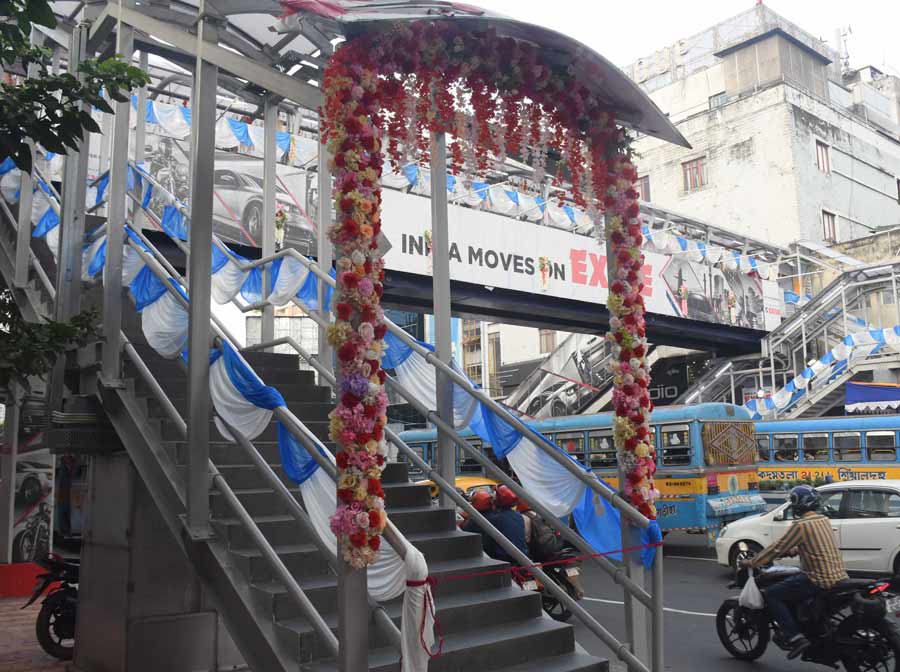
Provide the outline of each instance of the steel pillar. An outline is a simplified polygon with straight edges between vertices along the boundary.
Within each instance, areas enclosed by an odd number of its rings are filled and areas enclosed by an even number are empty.
[[[369,636],[369,609],[367,601],[367,571],[352,568],[343,558],[339,551],[337,576],[338,594],[338,627],[339,649],[338,659],[340,672],[357,672],[369,669],[368,660]]]
[[[431,212],[433,275],[433,296],[436,356],[445,364],[450,365],[452,356],[451,329],[451,306],[447,185],[446,137],[444,133],[432,134],[431,151]],[[456,482],[456,449],[451,437],[445,432],[438,429],[437,445],[438,473],[451,484]],[[453,426],[453,383],[445,373],[436,368],[436,391],[437,413],[445,421]],[[440,505],[444,508],[456,507],[453,500],[443,491],[440,496]]]
[[[134,160],[136,164],[141,164],[145,159],[146,141],[146,119],[147,87],[140,87],[137,93],[137,105],[135,139]],[[136,229],[143,228],[144,218],[145,216],[141,208],[132,208],[134,225]],[[148,53],[141,50],[139,58],[139,65],[142,71],[147,73],[149,69],[149,64]]]
[[[12,548],[14,524],[16,484],[16,467],[20,421],[20,409],[13,398],[12,403],[7,403],[5,409],[5,442],[0,453],[0,564],[9,564],[12,559]]]
[[[33,185],[33,174],[22,171],[21,175],[20,190],[20,197],[18,207],[18,224],[15,256],[14,279],[14,286],[20,288],[26,287],[28,280],[32,223]],[[31,41],[34,46],[41,46],[43,42],[42,34],[32,28],[31,35]],[[38,68],[37,64],[29,64],[26,77],[33,78],[37,75]],[[33,141],[28,139],[29,150],[33,162],[35,154]]]
[[[316,257],[320,268],[327,272],[332,266],[333,254],[331,242],[327,235],[332,223],[332,188],[331,171],[329,166],[330,158],[326,145],[321,144],[321,136],[318,148],[317,181],[318,202],[317,207],[317,242]],[[318,332],[318,342],[317,351],[319,361],[330,371],[334,370],[332,349],[327,339],[327,332],[325,327],[320,325]],[[327,325],[330,320],[330,310],[325,310],[325,300],[328,288],[324,282],[319,280],[317,299],[319,307],[318,312]]]
[[[263,214],[260,230],[262,256],[267,257],[275,253],[275,231],[274,226],[276,211],[276,182],[277,178],[276,167],[276,135],[278,119],[278,106],[271,94],[265,97],[264,124]],[[263,307],[261,321],[261,342],[269,342],[274,340],[274,307],[270,304]],[[270,279],[269,266],[262,266],[262,296],[264,300],[269,295]]]
[[[128,212],[127,179],[130,129],[129,118],[131,108],[130,99],[125,102],[114,102],[113,135],[111,141],[110,169],[108,193],[107,242],[103,289],[103,318],[104,340],[102,364],[102,378],[105,385],[119,385],[121,373],[121,351],[120,342],[122,323],[122,278],[123,246]],[[125,24],[119,24],[116,34],[116,52],[129,64],[133,56],[134,29]],[[103,166],[101,157],[101,171]]]
[[[187,529],[193,539],[205,538],[210,535],[209,512],[209,435],[210,413],[209,372],[212,236],[216,111],[218,66],[203,59],[204,45],[218,43],[218,23],[209,13],[215,10],[205,0],[201,0],[198,11],[201,18],[197,25],[197,56],[191,100],[192,105],[191,160],[191,192],[189,297],[188,423]]]

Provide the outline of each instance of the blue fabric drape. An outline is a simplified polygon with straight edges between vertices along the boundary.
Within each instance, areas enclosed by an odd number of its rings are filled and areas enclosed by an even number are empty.
[[[310,310],[319,310],[318,295],[318,285],[319,279],[314,273],[310,272],[306,280],[297,293],[297,298],[307,305]],[[329,310],[334,289],[332,286],[328,285],[326,289],[324,310]],[[329,274],[332,279],[336,277],[334,269],[332,269]]]
[[[252,146],[253,143],[249,133],[248,125],[244,122],[239,121],[234,119],[228,118],[229,127],[234,135],[241,145]]]
[[[103,202],[105,192],[108,187],[109,183],[109,173],[107,172],[102,176],[96,184],[96,192],[95,205],[98,205]]]
[[[6,157],[0,164],[0,177],[12,171],[17,167],[12,157]]]
[[[518,205],[519,203],[518,192],[510,190],[505,190],[506,195],[508,196],[511,201]]]
[[[580,534],[597,553],[606,553],[622,549],[621,525],[620,512],[605,499],[595,494],[590,488],[586,488],[581,502],[573,511],[573,516]],[[615,553],[608,557],[621,561],[622,553]]]
[[[90,277],[94,277],[102,271],[105,264],[108,238],[105,238],[97,249],[94,255],[93,259],[89,260],[89,264],[87,272]],[[91,246],[87,245],[84,249],[87,249]]]
[[[287,476],[298,485],[303,483],[319,469],[319,464],[281,422],[277,422],[279,450],[282,466]],[[327,457],[320,446],[319,453]]]
[[[419,171],[418,167],[414,164],[408,164],[402,168],[402,172],[411,186],[416,184],[418,177]]]
[[[487,193],[489,188],[489,184],[481,182],[472,181],[472,192],[477,195],[483,200],[487,197]]]
[[[35,228],[32,235],[35,238],[39,238],[47,235],[47,233],[59,225],[59,217],[51,206],[47,210],[42,216]]]
[[[150,268],[145,266],[138,273],[135,277],[130,286],[130,290],[135,301],[137,311],[141,312],[144,308],[153,303],[163,296],[167,291],[165,284],[152,272]]]
[[[170,236],[183,241],[188,241],[188,231],[183,214],[174,205],[166,205],[164,208],[161,223],[163,230]]]
[[[148,183],[144,192],[141,206],[144,210],[148,208],[151,200],[154,188],[152,183]]]
[[[391,332],[387,332],[384,339],[386,347],[382,359],[382,367],[386,369],[395,369],[409,358],[413,353],[412,347],[405,343],[397,336]],[[424,345],[433,351],[433,347],[424,343]]]
[[[285,406],[285,402],[282,396],[275,388],[265,385],[240,357],[232,347],[226,344],[222,348],[222,356],[228,377],[235,388],[245,399],[257,407],[272,410],[278,407]]]
[[[192,115],[191,108],[183,106],[180,108],[184,120],[186,124],[190,126],[191,124]]]
[[[282,131],[276,131],[276,144],[282,152],[286,153],[290,151],[291,137],[290,133]]]

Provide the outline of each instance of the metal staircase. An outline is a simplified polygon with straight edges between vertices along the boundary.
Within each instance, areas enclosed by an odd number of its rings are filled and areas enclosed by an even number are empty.
[[[850,336],[900,325],[900,307],[898,289],[900,278],[900,260],[891,263],[856,267],[844,271],[817,295],[784,321],[761,342],[761,356],[748,355],[714,362],[707,373],[682,395],[676,403],[695,403],[716,401],[743,404],[760,389],[771,395],[780,390]],[[874,343],[857,348],[850,357],[819,368],[807,389],[794,394],[789,404],[768,417],[791,418],[803,416],[814,417],[826,414],[842,402],[844,382],[857,379],[871,379],[871,372],[879,368],[900,366],[900,349],[893,343]]]
[[[214,425],[210,429],[209,495],[212,536],[191,538],[182,522],[187,510],[186,369],[182,362],[162,358],[145,343],[139,315],[124,300],[121,366],[123,385],[105,383],[97,377],[92,386],[171,534],[208,591],[249,669],[262,671],[337,670],[337,580],[333,561],[309,526],[296,489],[282,471],[274,421],[251,446],[246,440],[230,443],[220,439]],[[556,672],[594,672],[608,669],[607,661],[585,653],[575,642],[573,626],[553,621],[542,612],[540,595],[512,586],[509,572],[438,584],[435,594],[444,642],[441,656],[431,661],[429,670],[552,670]],[[427,557],[431,577],[478,573],[507,566],[482,554],[480,536],[458,531],[453,510],[432,507],[429,487],[409,483],[406,463],[390,463],[383,474],[387,509],[393,525]],[[278,388],[290,408],[312,435],[326,442],[332,390],[315,385],[312,372],[300,370],[298,356],[248,351],[242,354],[262,380]],[[399,670],[400,599],[379,606],[369,601],[375,626],[370,632],[369,670]],[[51,314],[55,292],[34,253],[30,253],[28,283],[15,292],[27,320]],[[6,209],[0,225],[0,272],[10,287],[14,283],[17,231],[13,213]],[[91,372],[99,359],[99,346],[82,354],[78,364]]]

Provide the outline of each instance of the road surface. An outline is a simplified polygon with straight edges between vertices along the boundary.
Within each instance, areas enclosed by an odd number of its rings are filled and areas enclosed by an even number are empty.
[[[726,588],[731,578],[729,571],[716,563],[713,550],[704,548],[704,536],[673,533],[666,537],[664,566],[665,640],[665,670],[675,672],[694,672],[698,670],[747,672],[752,669],[761,672],[814,672],[828,669],[813,664],[786,660],[784,653],[771,643],[765,655],[755,663],[749,665],[728,656],[718,639],[715,629],[715,613],[724,599],[737,591]],[[622,606],[622,591],[601,569],[585,565],[584,585],[586,597],[582,605],[619,639],[624,639],[624,610]],[[627,668],[574,616],[570,622],[576,627],[576,639],[589,652],[610,658],[612,672],[624,672]]]

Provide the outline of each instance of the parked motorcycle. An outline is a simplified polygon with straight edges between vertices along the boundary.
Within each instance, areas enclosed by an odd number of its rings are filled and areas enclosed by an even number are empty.
[[[21,609],[27,608],[49,589],[49,592],[43,603],[36,622],[36,636],[43,650],[53,657],[62,660],[71,660],[73,656],[78,594],[79,571],[80,567],[78,561],[66,560],[54,554],[39,557],[35,562],[49,571],[37,576],[38,583],[30,599]]]
[[[794,612],[802,632],[810,640],[810,646],[803,651],[801,660],[837,668],[840,663],[849,672],[900,672],[900,633],[893,615],[900,610],[900,598],[890,592],[900,589],[900,577],[884,580],[852,579],[841,583],[823,594],[795,605]],[[726,599],[718,610],[716,621],[718,637],[728,653],[739,660],[752,661],[762,656],[771,640],[784,651],[790,650],[778,623],[771,619],[766,609],[752,610],[741,606],[737,597]],[[758,588],[764,589],[796,573],[797,568],[773,567],[758,572],[755,578]],[[730,588],[743,588],[749,577],[749,570],[741,568]]]
[[[580,601],[584,596],[584,591],[581,584],[580,573],[581,562],[566,562],[577,556],[577,550],[570,546],[566,546],[542,567],[543,571],[575,601]],[[571,618],[572,612],[551,592],[529,572],[514,574],[516,581],[522,589],[536,591],[541,594],[543,610],[555,620],[565,622]]]
[[[50,507],[48,503],[42,501],[38,506],[38,510],[28,518],[24,529],[17,533],[13,541],[13,562],[30,562],[49,553],[51,522]]]

